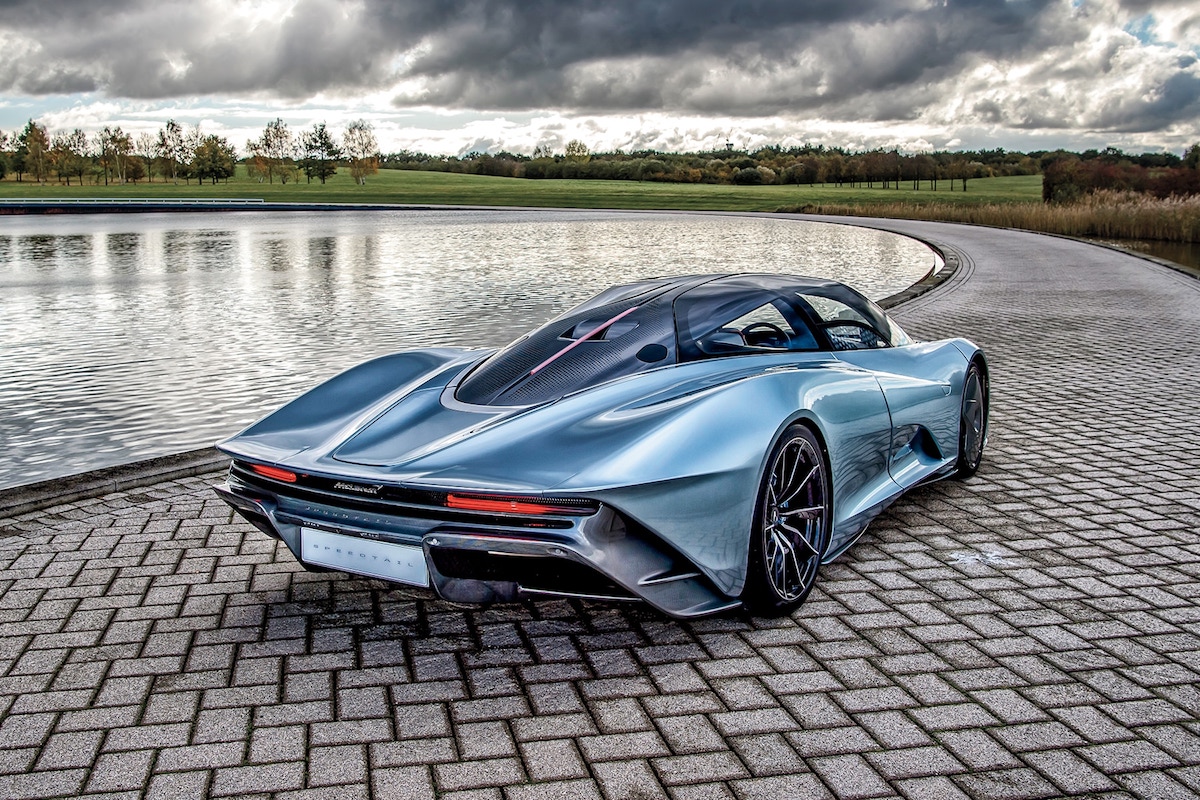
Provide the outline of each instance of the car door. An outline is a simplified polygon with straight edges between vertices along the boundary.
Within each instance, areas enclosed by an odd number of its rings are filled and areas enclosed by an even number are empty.
[[[904,346],[840,351],[835,354],[837,358],[873,372],[883,392],[891,416],[892,434],[889,458],[889,471],[893,479],[903,487],[909,487],[937,472],[956,457],[961,399],[959,386],[966,361],[961,352],[947,341],[908,344]]]

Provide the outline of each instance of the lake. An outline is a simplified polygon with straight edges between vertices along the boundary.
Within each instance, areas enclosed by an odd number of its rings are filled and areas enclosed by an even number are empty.
[[[0,404],[0,488],[210,445],[322,380],[367,358],[406,348],[430,345],[499,346],[610,285],[661,275],[725,272],[787,272],[842,279],[877,299],[904,289],[934,267],[936,256],[922,243],[893,234],[851,226],[745,215],[574,211],[416,211],[188,213],[0,217]]]

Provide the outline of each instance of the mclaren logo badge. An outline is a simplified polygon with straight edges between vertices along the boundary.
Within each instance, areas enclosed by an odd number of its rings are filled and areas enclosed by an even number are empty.
[[[333,488],[336,490],[344,491],[373,496],[378,496],[382,488],[382,485],[371,485],[357,484],[340,481],[335,483]]]

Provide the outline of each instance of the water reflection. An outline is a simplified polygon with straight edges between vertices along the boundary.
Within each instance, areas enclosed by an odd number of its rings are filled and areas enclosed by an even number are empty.
[[[112,215],[0,219],[0,441],[7,455],[0,463],[0,488],[210,444],[319,381],[370,356],[423,345],[497,346],[611,284],[659,275],[739,271],[794,272],[844,279],[877,298],[899,291],[930,269],[934,255],[918,242],[883,232],[837,225],[741,216],[596,212],[417,211],[350,213]]]

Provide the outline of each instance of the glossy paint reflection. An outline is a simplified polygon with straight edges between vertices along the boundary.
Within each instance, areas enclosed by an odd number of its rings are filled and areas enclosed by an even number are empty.
[[[922,244],[893,234],[845,226],[746,216],[616,212],[412,211],[268,214],[240,213],[7,218],[0,220],[0,437],[7,455],[0,463],[0,488],[206,445],[246,424],[318,382],[366,358],[411,347],[431,345],[499,346],[609,285],[660,275],[739,271],[801,273],[843,279],[877,299],[905,288],[931,268],[935,256]]]

